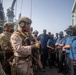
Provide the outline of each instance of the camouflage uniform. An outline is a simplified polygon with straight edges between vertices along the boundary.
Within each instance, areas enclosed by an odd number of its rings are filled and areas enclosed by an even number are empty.
[[[35,48],[32,50],[33,58],[33,66],[34,70],[38,71],[36,70],[41,69],[43,68],[41,61],[40,48]],[[37,42],[40,42],[37,40],[37,36],[33,35],[32,34],[31,40],[33,45],[34,44]],[[35,30],[34,33],[35,34],[37,34]]]
[[[26,41],[27,37],[28,39],[28,34],[24,34],[24,33],[18,30],[11,36],[11,42],[14,52],[15,59],[14,57],[16,67],[16,71],[17,73],[15,74],[20,75],[33,75],[32,65],[31,54],[31,46],[28,46],[27,42]]]
[[[10,57],[13,56],[13,52],[10,42],[11,33],[4,31],[6,32],[1,33],[0,36],[0,41],[1,51],[4,57],[3,61],[2,62],[2,66],[6,74],[12,75],[11,74],[11,68],[8,60],[9,60]],[[10,28],[10,23],[12,26],[12,23],[8,22],[7,24],[7,21],[4,25],[4,28],[5,26],[7,29],[6,23]]]
[[[10,71],[10,66],[8,60],[13,54],[10,44],[10,37],[11,35],[4,32],[0,35],[0,43],[2,51],[4,58],[3,63],[2,61],[3,68],[6,73],[9,73]]]
[[[2,64],[1,63],[4,57],[3,56],[1,50],[1,46],[0,48],[0,75],[6,75],[2,67]],[[3,28],[1,26],[0,29],[0,33],[1,33]]]
[[[14,68],[13,71],[13,75],[33,75],[32,62],[32,56],[31,58],[32,51],[31,53],[32,48],[30,44],[29,35],[28,31],[29,33],[28,29],[26,33],[26,31],[22,32],[22,30],[17,30],[17,31],[12,34],[14,35],[12,35],[10,40],[11,42],[12,48],[13,46],[14,55],[13,64]],[[19,19],[19,24],[21,29],[26,29],[26,27],[25,26],[29,24],[31,24],[31,20],[30,19],[26,17],[23,17]]]
[[[37,65],[40,70],[43,71],[43,67],[41,61],[41,56],[40,52],[40,48],[41,47],[37,48]],[[35,43],[38,42],[39,42],[37,38],[38,32],[36,29],[34,32],[34,35]]]

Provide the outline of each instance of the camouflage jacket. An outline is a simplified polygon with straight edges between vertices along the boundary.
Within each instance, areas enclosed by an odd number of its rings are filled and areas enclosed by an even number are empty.
[[[3,50],[10,49],[11,48],[10,41],[11,34],[9,34],[5,32],[4,31],[1,35],[0,33],[0,41],[1,49]]]
[[[0,52],[4,53],[4,55],[8,60],[13,54],[13,52],[10,41],[11,34],[6,32],[2,32],[4,33],[0,34],[0,44],[1,48]]]
[[[17,31],[12,34],[14,35],[12,35],[10,40],[14,51],[14,56],[23,57],[28,57],[26,56],[31,55],[31,47],[32,46],[28,45],[28,40],[27,42],[28,38],[28,33],[25,33],[25,34],[19,30],[17,30]]]

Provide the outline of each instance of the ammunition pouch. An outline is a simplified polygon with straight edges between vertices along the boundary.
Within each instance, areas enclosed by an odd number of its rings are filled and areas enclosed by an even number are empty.
[[[26,57],[18,57],[18,60],[25,60],[29,58],[31,56],[29,55]]]
[[[15,56],[14,58],[15,58],[16,65],[18,61],[21,60],[27,60],[28,61],[30,57],[30,55],[26,56],[28,57],[19,57]]]

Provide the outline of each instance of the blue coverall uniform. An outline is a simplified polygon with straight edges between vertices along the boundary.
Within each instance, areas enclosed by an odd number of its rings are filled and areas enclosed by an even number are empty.
[[[53,50],[49,48],[49,60],[48,61],[50,69],[51,68],[55,65],[55,49]],[[47,43],[47,46],[49,46],[53,48],[55,48],[55,40],[52,38],[50,38]]]
[[[43,66],[44,69],[47,64],[48,57],[48,53],[47,42],[49,38],[49,35],[45,34],[42,34],[38,36],[38,39],[41,43],[41,59]]]
[[[71,66],[70,55],[70,48],[68,48],[67,50],[66,48],[65,54],[66,52],[65,61],[65,72],[69,74],[70,74],[71,67],[70,64]],[[68,45],[70,45],[72,41],[72,36],[71,35],[67,35],[65,41],[65,46]]]
[[[75,60],[76,62],[76,36],[73,36],[72,40],[70,53],[71,65],[71,75],[76,75],[76,63]],[[75,64],[73,64],[74,62],[75,62]]]

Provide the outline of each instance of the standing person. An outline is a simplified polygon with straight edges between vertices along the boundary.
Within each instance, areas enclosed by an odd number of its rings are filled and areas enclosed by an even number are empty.
[[[38,55],[39,49],[38,48],[34,48],[32,51],[32,58],[33,70],[35,74],[38,70]],[[32,45],[36,43],[37,41],[38,43],[37,39],[38,31],[34,31],[32,35],[31,33],[31,43]]]
[[[41,58],[40,47],[37,51],[37,56],[36,54],[37,58],[37,65],[39,69],[40,70],[44,72],[43,66],[42,65]],[[38,36],[38,31],[36,29],[33,34],[34,36],[35,41],[38,41],[39,42],[37,38]]]
[[[47,47],[49,50],[48,54],[49,52],[49,61],[48,59],[49,67],[52,68],[55,64],[55,51],[54,53],[55,49],[55,44],[53,34],[51,34],[51,36],[49,40],[47,42]]]
[[[57,51],[57,47],[55,47],[55,67],[58,68],[57,59],[56,61]],[[54,41],[56,44],[58,37],[58,33],[56,33],[56,36],[54,37]]]
[[[48,32],[49,37],[51,37],[51,32]]]
[[[39,46],[40,44],[38,43],[31,45],[30,41],[31,43],[29,35],[31,23],[32,23],[31,19],[30,19],[27,17],[23,17],[21,18],[20,18],[18,22],[20,27],[21,28],[16,31],[16,33],[15,31],[11,37],[10,42],[11,40],[11,44],[13,48],[14,54],[14,59],[12,60],[16,60],[15,61],[14,65],[16,66],[14,66],[16,71],[16,75],[33,75],[32,59],[32,58],[31,54],[32,56],[32,49],[35,48],[39,48]],[[14,73],[13,75],[15,75]]]
[[[55,42],[55,44],[58,38],[58,33],[56,33],[56,37],[54,38]]]
[[[58,68],[59,68],[57,72],[59,72],[57,73],[63,72],[63,64],[65,57],[64,52],[62,52],[62,47],[64,46],[65,42],[63,35],[63,34],[62,30],[60,33],[59,31],[59,37],[55,45],[57,48],[57,52],[56,50],[57,56],[56,60],[57,59]]]
[[[56,62],[56,54],[57,56],[56,51],[57,50],[55,46],[55,65],[56,69],[58,66]],[[54,38],[55,44],[57,41],[58,37],[58,33],[56,33],[56,36]]]
[[[71,66],[69,65],[71,65],[70,56],[70,48],[67,46],[71,44],[72,37],[71,33],[72,35],[72,25],[71,27],[69,26],[65,31],[67,35],[66,34],[65,41],[65,46],[63,47],[63,51],[65,51],[65,74],[68,75],[69,74],[70,75],[71,70]]]
[[[14,24],[10,22],[5,22],[3,26],[3,33],[0,34],[0,44],[3,56],[4,56],[4,58],[2,62],[2,65],[4,70],[7,75],[11,75],[11,67],[8,60],[13,56],[13,51],[10,43],[10,39],[12,32],[13,34],[14,28]]]
[[[72,27],[72,31],[73,29],[72,34],[72,39],[71,44],[68,45],[68,46],[70,49],[70,54],[71,66],[71,74],[69,75],[76,75],[76,25]]]
[[[38,37],[38,39],[41,43],[41,59],[44,70],[45,68],[45,67],[47,64],[48,57],[48,53],[47,42],[49,38],[49,35],[45,33],[47,32],[45,28],[43,31],[43,34],[40,34]]]
[[[1,50],[1,45],[0,47],[0,75],[6,75],[4,71],[2,66],[2,62],[4,59],[4,57]],[[3,28],[4,27],[0,27],[0,34],[2,32]]]

